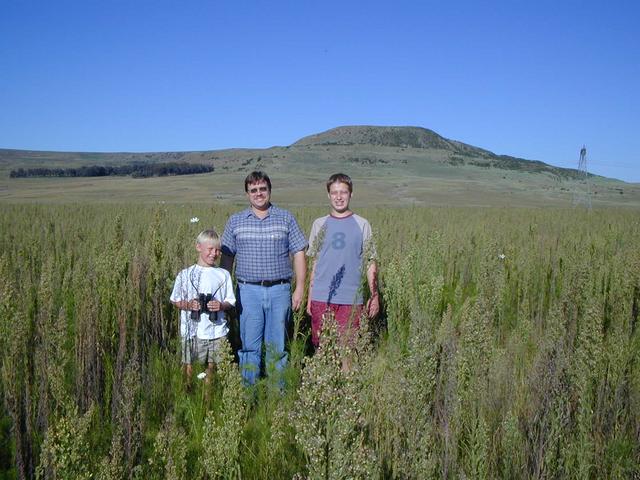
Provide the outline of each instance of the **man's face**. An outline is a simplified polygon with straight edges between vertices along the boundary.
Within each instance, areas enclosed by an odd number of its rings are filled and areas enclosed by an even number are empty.
[[[265,210],[269,207],[270,197],[270,191],[266,181],[262,180],[257,182],[249,184],[247,194],[249,201],[252,207],[258,210]]]
[[[334,212],[340,214],[346,212],[349,208],[349,204],[351,197],[351,193],[347,184],[340,182],[336,182],[330,185],[328,196],[329,198],[331,207]]]
[[[202,266],[214,266],[216,261],[220,255],[220,251],[219,247],[208,241],[201,243],[196,243],[196,249],[199,255],[199,260],[198,264]]]

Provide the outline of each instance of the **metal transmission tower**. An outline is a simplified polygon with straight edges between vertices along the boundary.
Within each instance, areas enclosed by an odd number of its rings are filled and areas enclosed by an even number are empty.
[[[589,183],[589,176],[587,166],[587,153],[586,146],[582,146],[580,153],[578,168],[578,177],[575,186],[573,202],[574,206],[582,205],[591,210],[591,187]]]

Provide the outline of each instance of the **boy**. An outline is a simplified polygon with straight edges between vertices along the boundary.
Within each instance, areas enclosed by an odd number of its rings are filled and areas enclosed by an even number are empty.
[[[363,311],[372,319],[379,313],[379,299],[377,285],[377,266],[375,260],[375,250],[369,221],[350,211],[350,201],[352,197],[353,185],[351,178],[347,175],[339,173],[331,176],[326,184],[330,207],[330,214],[319,218],[313,222],[309,242],[308,256],[313,258],[312,269],[307,308],[307,313],[312,317],[312,342],[315,348],[319,346],[323,317],[327,314],[334,316],[341,337],[349,342],[358,326],[360,317]],[[361,283],[362,274],[366,274],[370,295],[366,305],[363,304]]]
[[[197,236],[195,248],[198,253],[197,263],[181,271],[176,278],[170,299],[173,304],[181,310],[181,324],[180,331],[182,339],[181,351],[188,389],[191,385],[192,369],[192,362],[194,358],[203,363],[207,363],[206,383],[210,383],[216,364],[220,359],[221,351],[224,345],[223,339],[229,331],[224,312],[232,308],[236,301],[230,276],[226,270],[216,267],[215,263],[220,256],[220,238],[214,230],[204,230]]]

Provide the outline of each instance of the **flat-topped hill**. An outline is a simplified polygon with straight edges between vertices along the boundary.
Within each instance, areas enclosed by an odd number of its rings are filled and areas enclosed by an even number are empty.
[[[428,129],[420,127],[348,126],[341,126],[316,134],[305,137],[295,142],[293,146],[312,145],[352,145],[356,144],[386,146],[390,147],[436,149],[447,150],[458,153],[466,152],[479,154],[486,151],[457,142],[449,140]]]
[[[292,204],[324,203],[327,199],[322,184],[331,173],[342,172],[350,174],[358,185],[356,198],[369,204],[400,205],[549,205],[568,206],[587,190],[595,206],[640,206],[640,185],[591,175],[586,180],[579,170],[558,167],[542,162],[503,155],[443,137],[429,129],[410,126],[342,126],[302,138],[290,145],[259,149],[236,148],[220,150],[178,152],[50,152],[0,149],[0,201],[123,201],[130,199],[141,201],[207,201],[213,197],[218,201],[244,202],[243,179],[251,170],[264,169],[273,179],[275,197]],[[211,166],[213,173],[177,177],[140,179],[91,177],[77,178],[9,178],[10,170],[36,168],[73,168],[98,165],[122,165],[140,163],[182,162]]]

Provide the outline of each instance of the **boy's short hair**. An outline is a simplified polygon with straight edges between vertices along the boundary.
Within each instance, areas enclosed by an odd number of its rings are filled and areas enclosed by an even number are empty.
[[[349,191],[351,194],[353,191],[353,186],[351,178],[347,175],[342,173],[337,173],[330,176],[326,184],[328,194],[330,191],[330,186],[335,183],[343,183],[348,185]]]
[[[198,235],[196,239],[196,243],[200,244],[208,242],[212,243],[216,248],[220,248],[221,242],[220,237],[214,229],[208,229],[203,231]]]
[[[249,185],[262,181],[266,181],[269,191],[271,191],[271,182],[269,176],[265,172],[261,171],[252,171],[245,179],[245,192],[248,192]]]

